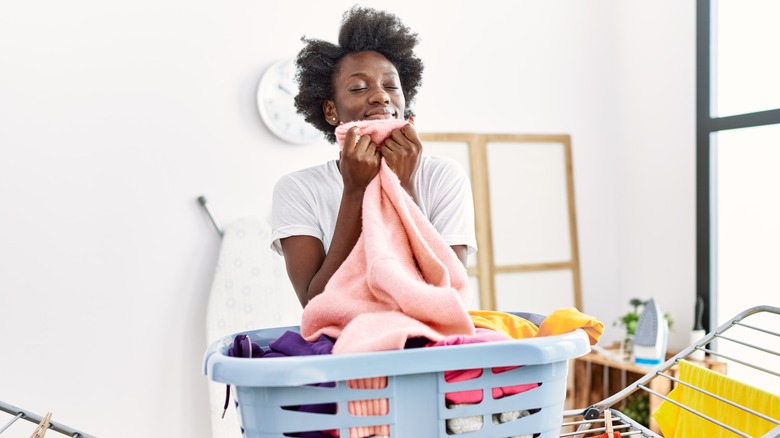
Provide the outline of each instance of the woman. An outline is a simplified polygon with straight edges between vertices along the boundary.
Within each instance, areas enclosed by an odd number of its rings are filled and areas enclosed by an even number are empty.
[[[370,181],[377,175],[382,157],[398,177],[403,187],[465,265],[468,254],[476,250],[473,221],[473,204],[469,181],[462,167],[448,159],[422,156],[423,146],[412,122],[393,132],[380,151],[368,135],[359,136],[357,128],[348,131],[338,160],[289,174],[281,178],[274,189],[272,219],[272,248],[284,256],[288,275],[303,307],[319,294],[350,253],[361,234],[361,213],[363,194]],[[341,124],[359,120],[404,119],[413,122],[411,104],[421,82],[423,65],[413,52],[419,38],[395,16],[386,12],[355,6],[344,14],[337,45],[320,40],[304,39],[305,46],[297,56],[299,92],[295,99],[297,110],[331,142],[336,142],[335,129]]]

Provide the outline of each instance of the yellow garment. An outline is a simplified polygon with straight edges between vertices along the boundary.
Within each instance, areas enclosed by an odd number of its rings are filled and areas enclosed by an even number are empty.
[[[484,310],[471,310],[468,312],[475,327],[489,329],[505,333],[514,339],[518,339],[536,337],[538,330],[534,324],[527,320],[518,316],[504,312]]]
[[[593,317],[582,313],[574,307],[566,308],[557,309],[547,316],[540,326],[537,336],[545,336],[558,335],[570,332],[578,328],[582,328],[589,336],[590,345],[594,345],[597,343],[604,331],[604,323]]]
[[[580,312],[575,307],[557,309],[545,318],[538,329],[534,324],[527,320],[518,316],[504,312],[483,310],[472,310],[468,312],[475,327],[490,329],[505,333],[514,339],[558,335],[570,332],[578,328],[585,330],[589,337],[590,344],[595,345],[604,331],[604,324],[595,318]]]
[[[679,379],[697,387],[772,418],[780,419],[780,397],[682,359],[679,364],[680,370]],[[771,430],[775,425],[754,415],[720,401],[684,385],[678,385],[669,393],[668,398],[751,436],[762,436]],[[665,437],[734,437],[733,433],[705,419],[683,409],[665,400],[653,415]]]

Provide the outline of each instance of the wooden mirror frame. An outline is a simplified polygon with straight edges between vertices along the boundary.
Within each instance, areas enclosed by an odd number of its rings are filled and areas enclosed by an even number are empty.
[[[574,191],[572,158],[571,151],[571,137],[567,135],[521,134],[438,133],[421,133],[421,139],[425,143],[432,142],[464,143],[468,146],[469,166],[474,202],[476,235],[478,247],[476,263],[476,267],[469,268],[469,275],[477,277],[480,296],[480,308],[486,310],[496,310],[495,274],[570,270],[573,279],[574,305],[577,309],[582,310],[582,295]],[[494,262],[493,236],[491,228],[491,203],[488,179],[488,169],[487,148],[488,144],[498,142],[517,143],[554,144],[563,146],[566,183],[570,251],[571,259],[538,263],[499,265]]]

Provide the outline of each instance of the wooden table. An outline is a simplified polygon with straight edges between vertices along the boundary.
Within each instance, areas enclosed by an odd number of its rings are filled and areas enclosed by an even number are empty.
[[[608,356],[595,351],[574,360],[567,408],[584,408],[596,403],[620,391],[651,371],[655,367],[637,365],[627,359],[619,360],[618,348],[607,348]],[[654,391],[664,395],[668,394],[672,388],[672,381],[661,376],[651,380],[647,386]],[[687,360],[717,372],[726,374],[726,363],[712,359],[707,358],[703,361]],[[649,400],[650,412],[654,412],[663,400],[650,394]],[[661,432],[651,415],[650,420],[650,429],[655,433]],[[677,366],[673,366],[666,374],[676,377],[678,372]],[[621,406],[615,406],[619,411]],[[672,353],[666,357],[673,357]]]

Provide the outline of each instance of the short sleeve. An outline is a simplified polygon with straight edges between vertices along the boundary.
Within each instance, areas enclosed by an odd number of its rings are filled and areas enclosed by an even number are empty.
[[[424,198],[424,210],[430,221],[450,246],[461,245],[467,245],[469,255],[477,251],[474,220],[474,209],[473,198],[470,181],[464,168],[454,160],[442,157],[430,157],[418,186],[422,188],[421,194]]]
[[[323,234],[315,213],[313,195],[292,175],[284,175],[276,184],[273,191],[271,224],[272,230],[271,241],[271,247],[277,254],[282,255],[281,239],[292,236],[301,235],[308,235],[323,240]]]

